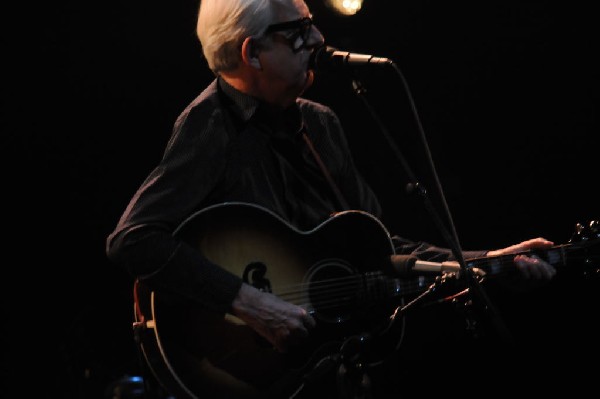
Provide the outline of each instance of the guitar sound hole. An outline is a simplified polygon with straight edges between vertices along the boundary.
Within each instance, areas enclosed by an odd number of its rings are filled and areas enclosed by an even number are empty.
[[[322,321],[330,323],[340,323],[349,320],[355,310],[358,306],[358,300],[361,286],[359,277],[348,263],[339,259],[327,259],[321,261],[310,268],[306,276],[306,283],[308,283],[308,292],[313,316]]]

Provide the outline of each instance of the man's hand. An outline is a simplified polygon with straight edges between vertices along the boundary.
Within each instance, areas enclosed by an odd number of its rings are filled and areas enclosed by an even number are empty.
[[[556,273],[556,269],[550,264],[534,254],[528,255],[521,254],[515,255],[514,260],[515,265],[524,279],[533,279],[550,280]],[[501,249],[490,251],[487,254],[488,257],[506,255],[536,249],[546,249],[552,247],[554,243],[544,238],[538,237],[539,238],[530,239],[514,245]]]
[[[249,285],[244,283],[232,304],[233,314],[243,321],[271,343],[278,351],[284,353],[292,346],[299,343],[308,336],[310,329],[314,328],[316,324],[315,320],[305,309],[285,301],[272,294],[263,292]]]

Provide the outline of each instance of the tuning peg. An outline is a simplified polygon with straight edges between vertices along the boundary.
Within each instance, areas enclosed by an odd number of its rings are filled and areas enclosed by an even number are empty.
[[[579,242],[588,240],[593,239],[600,238],[600,222],[597,220],[591,220],[587,226],[581,223],[576,223],[575,228],[575,232],[571,238],[570,242]]]
[[[584,231],[585,230],[584,225],[578,222],[575,226],[575,230],[569,241],[570,242],[579,242],[582,240]]]
[[[589,229],[593,236],[597,237],[595,238],[600,238],[600,221],[596,220],[593,220],[589,222]]]
[[[593,252],[594,247],[597,247],[600,243],[598,239],[600,238],[600,224],[598,220],[594,220],[585,225],[577,222],[575,226],[575,231],[569,241],[571,243],[576,243],[574,247],[578,249],[584,253],[578,255],[578,261],[583,265],[583,275],[587,278],[593,277],[594,279],[600,277],[600,266],[597,253]]]

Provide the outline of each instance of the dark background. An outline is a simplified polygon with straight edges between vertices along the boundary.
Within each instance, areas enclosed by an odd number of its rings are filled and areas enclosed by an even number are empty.
[[[104,241],[139,184],[159,159],[177,114],[213,79],[204,63],[195,34],[196,0],[172,2],[110,1],[99,3],[79,2],[50,9],[23,10],[26,22],[8,43],[15,52],[5,92],[4,144],[7,188],[5,195],[9,259],[3,294],[5,363],[1,372],[9,390],[39,388],[41,379],[47,382],[46,397],[101,398],[110,382],[138,371],[131,330],[132,315],[131,278],[104,257]],[[599,218],[597,202],[598,118],[600,79],[597,23],[591,6],[531,1],[486,2],[474,5],[443,2],[365,0],[364,8],[354,17],[337,16],[319,1],[308,1],[316,23],[330,44],[340,49],[391,58],[399,69],[365,68],[355,76],[365,86],[367,99],[406,158],[418,181],[426,187],[439,213],[443,211],[401,75],[407,80],[463,249],[502,247],[539,235],[561,244],[569,240],[576,224]],[[385,209],[384,222],[392,232],[445,245],[442,237],[420,200],[406,195],[407,172],[358,95],[353,92],[350,75],[339,74],[321,78],[305,95],[331,105],[341,117],[358,164],[380,196]],[[520,341],[553,354],[590,356],[598,352],[595,321],[598,298],[598,281],[565,277],[531,293],[491,292],[509,329]],[[462,332],[432,316],[423,314],[427,328],[440,328],[442,337],[424,334],[418,341],[429,352]]]

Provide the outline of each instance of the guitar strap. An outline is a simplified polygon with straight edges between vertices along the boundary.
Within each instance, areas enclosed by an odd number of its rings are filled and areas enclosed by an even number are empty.
[[[306,128],[304,124],[301,129],[301,133],[303,138],[309,149],[313,155],[323,174],[330,186],[336,197],[339,206],[344,210],[349,210],[350,208],[348,203],[337,185],[333,179],[328,169],[322,160],[315,148],[312,142],[306,132]]]

